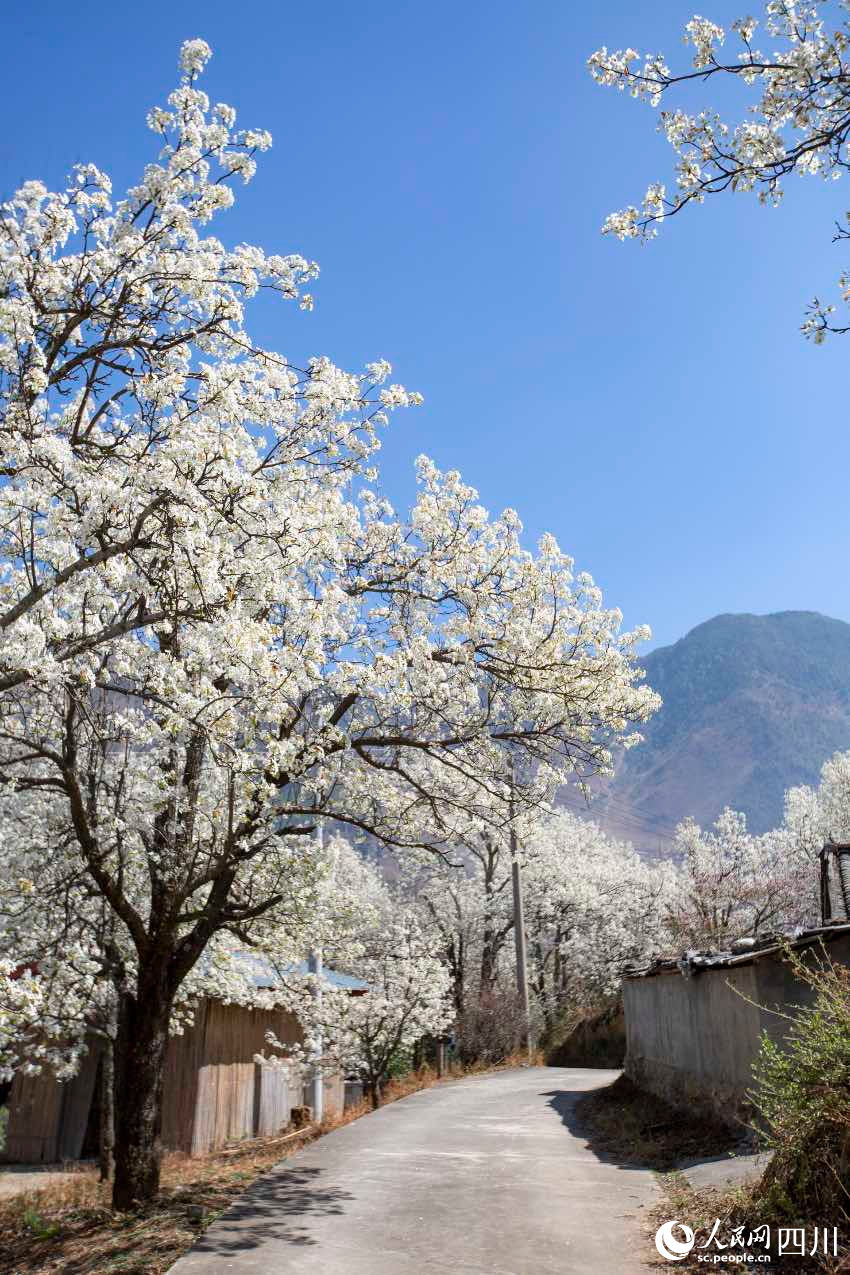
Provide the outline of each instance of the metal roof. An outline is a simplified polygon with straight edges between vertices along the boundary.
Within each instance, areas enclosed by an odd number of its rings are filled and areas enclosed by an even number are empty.
[[[280,986],[287,976],[304,977],[311,972],[307,960],[276,967],[264,958],[249,952],[242,952],[237,955],[238,962],[247,968],[252,982],[259,989],[273,989]],[[351,975],[340,972],[324,965],[321,972],[324,980],[332,986],[354,992],[364,992],[369,990],[368,983]]]

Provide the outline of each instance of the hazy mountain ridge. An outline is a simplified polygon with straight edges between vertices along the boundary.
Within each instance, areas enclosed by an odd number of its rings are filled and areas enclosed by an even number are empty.
[[[836,751],[850,748],[850,625],[814,612],[791,611],[769,615],[723,614],[700,625],[671,646],[660,648],[643,657],[648,683],[662,695],[664,706],[644,730],[645,741],[623,757],[607,794],[592,804],[590,812],[615,831],[653,849],[668,839],[674,825],[689,814],[702,823],[711,823],[727,804],[746,813],[753,831],[761,832],[781,820],[784,790],[792,785],[817,782],[822,763]]]

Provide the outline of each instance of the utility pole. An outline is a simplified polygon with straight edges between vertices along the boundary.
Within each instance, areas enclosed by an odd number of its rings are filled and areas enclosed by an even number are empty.
[[[519,860],[516,834],[512,824],[510,832],[510,844],[512,865],[513,906],[516,961],[516,980],[522,1017],[525,1049],[530,1062],[532,1053],[527,972],[526,941],[521,870]]]
[[[313,1123],[319,1124],[323,1121],[324,1109],[323,1078],[321,1062],[323,1050],[323,1042],[320,1030],[318,1030],[314,1039],[311,1073],[307,1091],[307,1104],[312,1110]],[[317,979],[313,994],[316,1000],[320,1018],[322,999],[321,982],[323,971],[323,963],[321,950],[314,950],[308,958],[308,972]]]
[[[307,1104],[312,1110],[313,1123],[321,1124],[324,1112],[323,1074],[322,1070],[323,1040],[321,1029],[317,1028],[312,1051],[312,1066],[306,1094]],[[313,992],[316,1001],[317,1019],[321,1021],[322,995],[323,959],[321,949],[316,947],[308,956],[308,971],[316,980]],[[324,821],[319,818],[317,832],[320,852],[324,851]]]

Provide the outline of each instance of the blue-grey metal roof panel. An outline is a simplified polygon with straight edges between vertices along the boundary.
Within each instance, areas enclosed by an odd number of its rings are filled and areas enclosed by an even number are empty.
[[[277,968],[264,958],[249,952],[237,954],[239,962],[250,969],[251,980],[258,989],[272,989],[280,985],[287,975],[293,975],[298,978],[308,975],[310,971],[306,960]],[[368,983],[354,976],[337,971],[327,966],[323,966],[322,973],[324,980],[332,986],[351,991],[368,991]]]

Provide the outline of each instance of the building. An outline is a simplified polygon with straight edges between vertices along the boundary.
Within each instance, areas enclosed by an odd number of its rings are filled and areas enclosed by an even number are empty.
[[[303,1040],[302,1028],[294,1015],[282,1009],[259,1010],[210,998],[199,1003],[192,1026],[169,1041],[165,1073],[161,1136],[164,1147],[200,1156],[238,1139],[273,1135],[289,1123],[291,1109],[304,1103],[301,1081],[278,1063],[255,1061],[267,1048],[266,1034],[271,1030],[281,1042],[296,1044]],[[52,1163],[96,1156],[99,1137],[99,1041],[94,1037],[77,1075],[60,1083],[48,1073],[34,1075],[16,1074],[11,1085],[4,1160],[17,1163]],[[344,1079],[339,1076],[324,1078],[324,1111],[327,1116],[343,1111]],[[273,989],[277,978],[271,968],[251,956],[249,975],[259,989]],[[366,983],[325,968],[324,979],[356,996],[366,990]],[[304,965],[294,972],[307,972]]]

